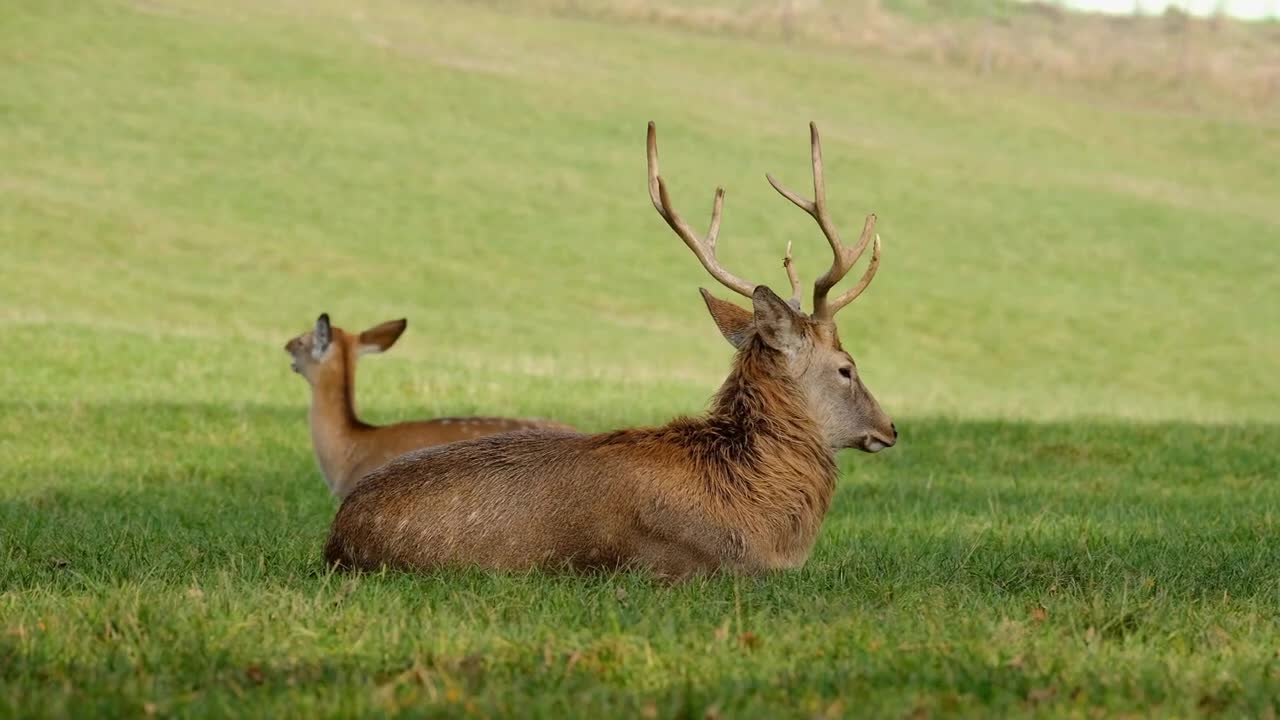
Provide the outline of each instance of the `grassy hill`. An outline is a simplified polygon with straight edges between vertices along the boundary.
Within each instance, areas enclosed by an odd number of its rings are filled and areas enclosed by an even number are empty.
[[[1274,123],[1226,106],[1180,114],[1093,92],[1057,93],[872,53],[496,7],[401,0],[22,2],[0,7],[0,321],[5,352],[0,434],[0,708],[23,714],[357,712],[411,705],[428,714],[591,711],[660,716],[981,712],[1127,710],[1260,713],[1277,695],[1280,468],[1280,137]],[[358,397],[370,421],[471,412],[545,415],[600,430],[700,411],[730,360],[695,291],[712,282],[649,206],[644,179],[644,123],[653,119],[677,206],[700,225],[717,183],[728,188],[720,256],[738,274],[782,288],[781,251],[790,240],[806,283],[830,262],[817,227],[764,183],[766,170],[795,187],[808,186],[806,121],[822,127],[830,203],[847,236],[870,210],[880,214],[885,258],[875,284],[840,320],[865,379],[902,430],[903,444],[879,456],[843,455],[847,475],[811,564],[784,578],[708,581],[669,591],[639,578],[326,577],[318,551],[333,509],[309,454],[304,388],[280,347],[324,311],[349,330],[406,315],[410,329],[391,354],[362,364]]]

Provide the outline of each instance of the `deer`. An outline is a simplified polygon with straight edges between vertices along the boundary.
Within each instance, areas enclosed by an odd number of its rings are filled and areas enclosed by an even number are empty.
[[[725,190],[716,188],[708,232],[700,238],[675,209],[659,167],[655,125],[650,122],[647,141],[649,195],[659,215],[718,283],[751,301],[750,310],[698,288],[714,323],[736,352],[731,369],[702,417],[679,417],[660,427],[623,429],[599,434],[572,434],[551,430],[508,433],[405,454],[375,471],[339,506],[323,551],[327,564],[338,569],[423,571],[469,567],[501,572],[545,571],[574,573],[636,571],[670,582],[719,573],[753,575],[798,568],[807,561],[834,494],[837,478],[836,452],[850,447],[874,454],[897,443],[898,429],[865,385],[851,356],[843,349],[833,317],[867,289],[880,266],[881,246],[874,213],[867,216],[859,240],[851,247],[843,244],[827,206],[819,132],[810,124],[814,200],[803,198],[765,175],[777,192],[814,218],[833,252],[832,265],[813,285],[813,313],[801,311],[801,287],[789,244],[783,263],[792,290],[789,300],[733,274],[715,258]],[[870,262],[857,284],[833,298],[830,293],[871,245]]]
[[[573,432],[572,426],[548,420],[493,417],[451,417],[378,426],[361,421],[355,410],[354,383],[357,359],[365,354],[381,353],[392,347],[407,328],[407,319],[387,321],[354,335],[332,325],[328,313],[321,313],[311,331],[290,339],[283,348],[292,358],[291,369],[306,379],[312,389],[309,422],[314,450],[320,469],[331,492],[340,499],[348,496],[369,472],[398,456],[414,450],[493,434],[538,428]]]

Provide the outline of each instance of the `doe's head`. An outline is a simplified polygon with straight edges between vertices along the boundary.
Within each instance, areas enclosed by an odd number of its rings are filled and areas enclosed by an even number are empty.
[[[784,356],[786,370],[803,393],[807,407],[818,424],[828,445],[834,448],[854,447],[872,453],[896,444],[897,428],[864,384],[853,359],[840,342],[833,316],[866,289],[880,266],[881,242],[875,231],[876,215],[868,215],[858,242],[852,248],[844,245],[827,211],[819,134],[811,122],[811,150],[815,195],[814,200],[804,199],[767,176],[774,189],[813,217],[830,243],[834,258],[830,269],[814,282],[812,315],[801,311],[801,287],[788,244],[783,263],[793,292],[789,300],[784,300],[766,286],[750,283],[733,275],[716,260],[715,251],[724,199],[724,188],[716,189],[709,231],[701,239],[676,212],[658,168],[655,127],[651,122],[648,129],[649,196],[658,212],[718,282],[753,302],[749,311],[700,289],[711,316],[728,342],[741,351],[757,341]],[[845,277],[869,246],[873,250],[867,270],[855,285],[832,300],[829,291]]]
[[[345,369],[348,359],[364,354],[384,352],[394,344],[407,327],[407,319],[401,319],[385,322],[357,334],[350,333],[331,324],[328,313],[322,313],[317,319],[313,329],[291,339],[285,344],[284,349],[291,357],[291,369],[314,384],[330,376],[345,377]]]

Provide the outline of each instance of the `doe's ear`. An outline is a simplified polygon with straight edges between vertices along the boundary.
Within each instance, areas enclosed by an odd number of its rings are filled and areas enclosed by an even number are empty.
[[[398,339],[407,327],[407,319],[400,319],[385,322],[361,332],[358,339],[358,354],[380,353],[390,348]]]
[[[314,356],[318,359],[325,353],[332,340],[332,330],[329,317],[327,313],[322,313],[317,319],[314,331],[314,342],[312,350]]]
[[[754,288],[753,295],[754,325],[757,333],[771,348],[791,354],[799,350],[805,341],[802,316],[767,286],[761,285]]]
[[[740,349],[746,342],[752,332],[754,319],[752,312],[727,301],[722,300],[712,295],[704,287],[699,289],[707,308],[718,328],[726,340],[735,348]]]

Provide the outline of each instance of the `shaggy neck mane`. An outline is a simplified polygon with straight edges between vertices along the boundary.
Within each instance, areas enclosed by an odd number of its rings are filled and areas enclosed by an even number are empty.
[[[765,449],[776,443],[805,444],[820,440],[820,431],[806,409],[800,390],[788,375],[785,358],[758,338],[753,338],[736,356],[732,371],[717,393],[707,416],[697,423],[711,433],[701,439],[717,446],[730,457],[739,462],[752,462],[756,451]]]
[[[753,338],[737,353],[732,371],[719,390],[707,415],[700,418],[680,418],[654,431],[621,431],[605,441],[651,441],[680,448],[706,482],[709,493],[730,502],[745,500],[793,509],[798,505],[824,514],[835,484],[836,470],[834,452],[828,447],[814,418],[810,415],[800,388],[789,376],[785,358],[758,338]]]

